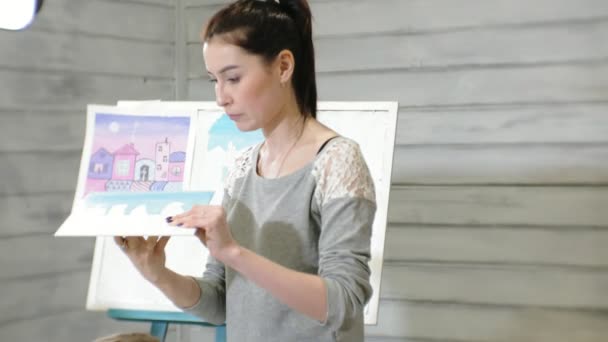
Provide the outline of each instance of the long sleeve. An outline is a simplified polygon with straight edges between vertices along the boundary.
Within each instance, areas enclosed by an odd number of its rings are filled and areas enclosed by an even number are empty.
[[[209,255],[208,260],[206,265],[206,269],[202,278],[194,278],[197,282],[201,290],[201,295],[199,300],[194,306],[184,309],[184,311],[202,318],[207,322],[214,324],[223,324],[226,319],[226,314],[225,271],[224,265]]]
[[[369,268],[371,231],[376,208],[373,182],[358,146],[353,141],[342,140],[329,146],[323,159],[319,163],[316,173],[318,178],[315,195],[316,207],[320,215],[321,227],[319,242],[319,274],[326,283],[328,304],[326,324],[334,331],[349,329],[354,322],[362,325],[363,309],[373,293],[369,280],[370,272]]]

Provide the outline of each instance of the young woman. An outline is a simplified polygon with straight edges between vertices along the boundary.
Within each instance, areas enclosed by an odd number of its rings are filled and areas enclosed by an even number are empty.
[[[371,294],[369,262],[371,229],[376,208],[373,183],[358,145],[315,120],[317,103],[310,9],[306,1],[240,0],[222,9],[211,19],[202,33],[203,52],[206,68],[215,88],[217,102],[242,131],[262,129],[265,141],[248,149],[238,157],[225,185],[223,206],[196,206],[189,211],[167,219],[173,225],[196,228],[196,234],[211,254],[202,279],[198,279],[178,274],[166,268],[164,251],[168,238],[117,237],[116,241],[146,279],[155,285],[176,305],[213,323],[226,322],[228,341],[363,341],[363,309]]]

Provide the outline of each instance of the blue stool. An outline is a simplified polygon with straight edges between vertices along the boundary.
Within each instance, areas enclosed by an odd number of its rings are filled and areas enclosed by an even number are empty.
[[[226,342],[226,326],[224,325],[217,326],[203,321],[198,317],[184,313],[178,312],[149,311],[137,310],[113,309],[109,309],[107,313],[109,317],[118,320],[145,322],[151,322],[150,334],[158,338],[161,342],[165,342],[169,324],[190,324],[211,327],[215,327],[215,342]]]

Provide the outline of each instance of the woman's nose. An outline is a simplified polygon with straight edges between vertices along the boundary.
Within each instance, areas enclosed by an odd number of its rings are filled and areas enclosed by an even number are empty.
[[[218,106],[224,107],[229,104],[229,97],[219,84],[216,84],[216,102]]]

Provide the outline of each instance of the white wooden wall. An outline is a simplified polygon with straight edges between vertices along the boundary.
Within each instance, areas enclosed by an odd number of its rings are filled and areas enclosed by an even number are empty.
[[[599,0],[312,0],[320,100],[398,100],[400,104],[398,131],[378,326],[367,327],[367,341],[449,342],[464,341],[605,341],[608,337],[608,133],[608,1]],[[228,0],[181,0],[184,41],[178,39],[176,48],[187,68],[178,74],[177,85],[190,100],[214,100],[213,90],[206,80],[198,34],[203,23]]]
[[[398,100],[401,104],[378,326],[367,327],[367,341],[448,342],[477,341],[605,341],[608,331],[608,61],[608,2],[603,0],[311,0],[314,15],[320,100]],[[197,32],[208,17],[228,1],[216,0],[48,0],[38,21],[25,33],[0,32],[0,177],[0,305],[0,341],[85,341],[117,331],[146,330],[146,326],[114,323],[100,314],[83,311],[93,247],[91,239],[54,239],[51,235],[66,216],[71,205],[83,139],[85,104],[111,103],[119,99],[214,100],[213,91],[205,79]],[[169,340],[199,341],[208,338],[208,329],[190,328]]]
[[[175,6],[172,0],[113,1],[109,0],[47,0],[39,17],[32,27],[22,32],[0,31],[0,208],[0,341],[44,342],[87,341],[116,332],[148,329],[147,325],[129,324],[113,322],[102,313],[85,312],[84,308],[94,243],[92,239],[56,238],[51,236],[69,212],[75,188],[83,141],[87,103],[110,103],[127,98],[141,99],[150,98],[175,99],[174,62]]]

